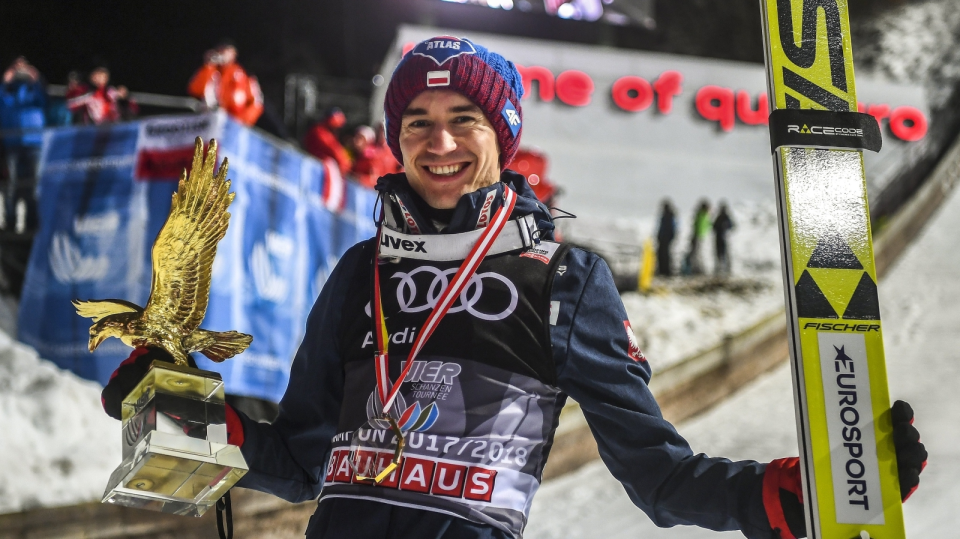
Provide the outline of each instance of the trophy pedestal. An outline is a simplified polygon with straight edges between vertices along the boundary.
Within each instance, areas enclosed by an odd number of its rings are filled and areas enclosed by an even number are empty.
[[[200,516],[213,506],[249,469],[238,447],[227,443],[226,414],[223,383],[218,373],[156,361],[139,384],[124,400],[122,406],[122,429],[123,461],[111,475],[101,502],[190,516]]]

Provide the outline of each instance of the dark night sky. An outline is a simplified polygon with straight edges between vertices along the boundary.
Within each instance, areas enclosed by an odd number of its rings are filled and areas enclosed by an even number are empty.
[[[528,14],[426,0],[299,0],[113,1],[4,0],[0,5],[0,63],[7,65],[16,55],[23,54],[53,83],[64,83],[70,69],[87,70],[95,57],[103,58],[110,65],[114,84],[124,84],[136,91],[183,95],[188,79],[201,62],[203,51],[225,36],[237,42],[241,64],[258,77],[269,100],[280,100],[284,76],[291,71],[352,80],[362,90],[376,72],[400,22],[417,23],[469,30],[724,58],[762,62],[759,7],[757,0],[658,0],[656,10],[658,27],[655,31],[557,19],[537,14]],[[852,17],[868,10],[858,5],[889,3],[896,0],[852,0]]]
[[[659,34],[636,29],[604,29],[602,25],[554,19],[541,15],[512,12],[426,0],[248,0],[184,2],[180,1],[87,2],[38,0],[6,0],[0,4],[0,61],[5,64],[18,54],[24,54],[53,82],[62,84],[69,69],[88,69],[93,58],[99,56],[109,63],[115,82],[126,84],[135,90],[181,95],[191,73],[199,65],[203,51],[224,36],[234,39],[240,51],[240,62],[269,86],[291,70],[366,81],[375,73],[399,22],[426,23],[457,28],[592,43],[615,39],[614,32],[623,34],[624,45],[655,46]]]

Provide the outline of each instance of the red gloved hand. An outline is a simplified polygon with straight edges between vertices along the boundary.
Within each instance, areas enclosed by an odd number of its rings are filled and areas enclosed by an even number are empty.
[[[136,387],[146,374],[154,360],[158,360],[173,363],[174,359],[170,354],[161,348],[149,347],[140,347],[133,350],[129,357],[121,363],[111,376],[101,395],[101,401],[106,414],[118,420],[122,419],[121,405],[124,398]],[[196,367],[196,365],[190,357],[190,367]]]
[[[783,539],[795,539],[807,536],[804,514],[799,459],[795,457],[773,460],[766,469],[763,484],[763,502],[772,528]],[[914,414],[909,404],[898,400],[893,405],[891,409],[893,428],[893,436],[899,474],[899,481],[902,501],[906,501],[919,485],[919,475],[925,467],[928,455],[920,439],[919,431],[913,426]]]
[[[133,350],[129,357],[121,363],[111,376],[101,395],[101,402],[106,414],[118,420],[122,419],[121,405],[123,400],[139,383],[147,373],[151,364],[155,360],[174,362],[174,358],[162,348],[150,347],[141,347]],[[228,436],[228,443],[238,446],[242,446],[244,438],[243,425],[237,413],[228,403],[226,409],[226,420]],[[190,367],[197,368],[196,364],[192,358],[188,356]]]

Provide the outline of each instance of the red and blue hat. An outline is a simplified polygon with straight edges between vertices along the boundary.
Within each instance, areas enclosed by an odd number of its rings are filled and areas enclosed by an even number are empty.
[[[419,43],[403,57],[394,71],[386,92],[384,104],[386,140],[398,162],[403,162],[399,141],[402,113],[419,94],[428,89],[448,89],[461,93],[480,108],[495,129],[501,151],[500,160],[501,170],[511,163],[517,151],[522,130],[522,114],[520,100],[523,95],[522,79],[515,65],[501,56],[467,39],[448,36],[438,36]]]

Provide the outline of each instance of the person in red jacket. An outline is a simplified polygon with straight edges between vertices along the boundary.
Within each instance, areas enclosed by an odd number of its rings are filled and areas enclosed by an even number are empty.
[[[123,86],[114,87],[109,85],[110,79],[110,71],[105,65],[99,64],[91,71],[88,80],[90,84],[79,84],[69,89],[66,95],[68,109],[74,116],[74,123],[96,125],[120,121],[136,114],[137,106],[129,97],[127,88]]]
[[[548,166],[548,159],[545,154],[537,150],[526,148],[520,148],[509,168],[523,174],[539,200],[549,207],[554,205],[554,199],[559,193],[558,187],[546,178],[546,173]]]
[[[263,96],[256,77],[248,75],[244,69],[237,63],[237,49],[232,42],[224,40],[214,49],[205,53],[204,64],[194,75],[188,84],[188,94],[203,101],[210,108],[221,108],[242,124],[250,126],[255,124],[263,112]]]
[[[355,131],[351,143],[354,160],[352,167],[352,172],[355,180],[362,185],[369,188],[375,187],[377,179],[384,174],[380,167],[379,155],[375,146],[375,134],[372,128],[362,124]]]
[[[307,132],[303,141],[304,150],[321,160],[332,159],[337,163],[341,174],[346,174],[352,170],[352,162],[348,153],[339,140],[337,135],[339,131],[346,123],[346,117],[340,108],[333,107],[325,115],[322,120],[313,125]]]

